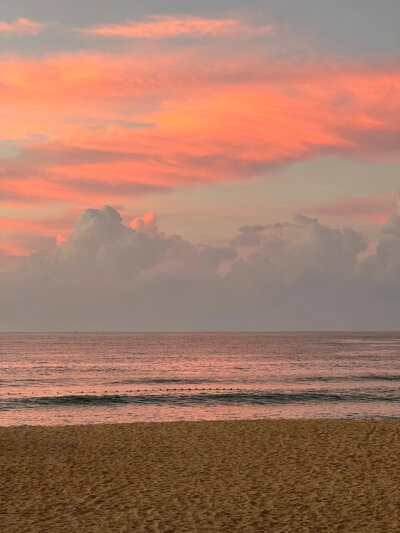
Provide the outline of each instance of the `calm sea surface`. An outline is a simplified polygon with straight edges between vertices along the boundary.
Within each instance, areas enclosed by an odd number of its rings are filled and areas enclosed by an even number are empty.
[[[400,418],[400,333],[222,333],[94,334],[0,334],[0,426],[82,424],[145,421],[286,418]]]

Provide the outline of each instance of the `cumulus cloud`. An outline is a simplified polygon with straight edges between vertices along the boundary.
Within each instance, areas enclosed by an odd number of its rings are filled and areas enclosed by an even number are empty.
[[[320,224],[317,220],[299,214],[294,217],[293,223],[277,224],[266,226],[246,226],[241,228],[241,235],[258,235],[254,242],[254,250],[248,258],[245,264],[245,271],[254,264],[258,270],[262,266],[263,276],[266,270],[277,272],[280,278],[285,275],[297,277],[302,272],[312,272],[353,273],[358,266],[357,261],[357,255],[366,248],[367,244],[359,233],[349,227],[342,230],[329,228]]]
[[[143,217],[139,217],[132,220],[129,226],[133,229],[139,232],[148,234],[151,237],[155,237],[158,233],[157,218],[154,212],[145,213]]]
[[[400,216],[393,214],[385,225],[375,254],[362,262],[357,257],[368,246],[361,234],[350,228],[332,229],[313,219],[298,214],[293,221],[274,225],[242,226],[237,237],[230,246],[216,247],[193,244],[176,235],[159,233],[153,213],[134,219],[130,225],[125,225],[116,209],[106,206],[101,209],[88,209],[80,216],[67,240],[51,250],[22,258],[11,268],[4,255],[0,257],[3,270],[0,274],[0,330],[203,330],[352,329],[397,329],[400,304]],[[243,244],[248,250],[245,255],[240,255]]]
[[[400,286],[400,216],[392,214],[389,218],[382,231],[381,238],[377,246],[376,254],[366,260],[365,265],[366,270],[383,279],[389,281],[396,280],[398,289]]]

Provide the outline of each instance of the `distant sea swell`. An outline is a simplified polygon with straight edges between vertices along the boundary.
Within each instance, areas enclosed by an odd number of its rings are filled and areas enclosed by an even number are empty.
[[[400,418],[400,333],[362,333],[356,332],[310,333],[198,333],[34,334],[0,335],[0,426],[85,424],[124,422],[155,422],[176,420],[282,418]]]

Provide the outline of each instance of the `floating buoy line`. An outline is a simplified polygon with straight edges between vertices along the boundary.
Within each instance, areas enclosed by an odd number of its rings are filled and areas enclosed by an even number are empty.
[[[7,392],[7,396],[14,396],[35,397],[39,398],[49,393],[52,397],[61,396],[89,396],[93,395],[98,397],[103,396],[109,396],[135,394],[149,393],[156,394],[154,393],[177,392],[203,392],[207,393],[214,392],[255,392],[238,388],[229,388],[225,387],[215,388],[209,388],[189,387],[187,388],[168,388],[146,389],[137,389],[115,390],[110,391],[105,389],[103,392],[95,391],[54,391],[44,390],[40,391],[42,396],[38,396],[37,392],[24,393],[22,392]]]

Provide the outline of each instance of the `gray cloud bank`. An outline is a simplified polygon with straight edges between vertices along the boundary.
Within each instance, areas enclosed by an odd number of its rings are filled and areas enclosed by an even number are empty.
[[[298,214],[292,222],[267,226],[242,226],[237,236],[227,248],[195,245],[177,236],[166,236],[153,226],[136,231],[124,225],[120,216],[113,208],[106,206],[99,210],[87,209],[76,223],[67,241],[51,251],[36,253],[0,273],[0,331],[77,331],[216,330],[398,330],[400,314],[400,216],[392,215],[383,227],[376,253],[363,261],[356,258],[368,245],[361,235],[353,229],[331,229],[310,218]]]

